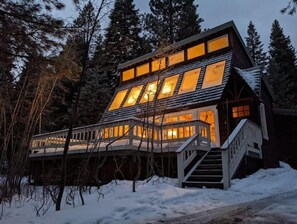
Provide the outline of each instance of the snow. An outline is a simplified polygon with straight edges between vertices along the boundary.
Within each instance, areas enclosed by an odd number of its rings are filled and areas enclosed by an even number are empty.
[[[227,190],[213,189],[177,188],[177,179],[153,177],[149,182],[145,181],[137,181],[136,193],[132,193],[132,181],[114,181],[100,188],[98,193],[96,188],[92,188],[92,194],[84,194],[86,205],[81,206],[77,199],[75,207],[64,204],[62,210],[58,212],[54,212],[54,205],[51,205],[49,210],[43,215],[36,217],[33,207],[37,202],[24,197],[20,199],[16,198],[10,207],[5,205],[3,208],[3,216],[0,222],[4,224],[20,223],[41,224],[64,223],[62,224],[113,223],[136,223],[151,222],[161,220],[166,221],[167,219],[208,210],[211,209],[229,205],[235,205],[239,203],[251,201],[287,191],[297,190],[297,171],[293,169],[285,163],[281,163],[281,167],[273,169],[261,170],[246,178],[233,180],[231,188]],[[289,206],[283,207],[271,205],[271,208],[261,212],[281,212],[291,206],[296,207],[297,203],[292,201]],[[291,208],[287,215],[290,219],[297,218],[294,214],[295,210]]]
[[[256,94],[259,87],[260,77],[260,68],[258,67],[252,67],[254,68],[247,69],[241,70],[243,69],[236,68],[236,70],[238,73],[245,81],[251,88]]]

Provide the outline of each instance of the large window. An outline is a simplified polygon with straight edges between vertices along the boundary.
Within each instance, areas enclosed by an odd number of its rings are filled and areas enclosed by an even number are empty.
[[[202,44],[196,45],[187,49],[187,58],[188,60],[201,56],[205,54],[205,45],[204,43],[200,43]]]
[[[207,66],[202,86],[202,89],[212,87],[214,86],[221,85],[223,77],[226,61],[220,61],[222,62],[215,63]]]
[[[151,66],[152,64],[152,72],[153,72],[164,69],[166,66],[166,58],[164,57],[162,58],[161,58],[153,60]]]
[[[165,78],[165,79],[162,86],[161,90],[159,94],[158,99],[160,99],[172,96],[174,92],[179,76],[180,75],[176,75],[169,77]]]
[[[125,89],[127,90],[123,90],[118,92],[117,93],[112,103],[109,108],[109,111],[117,109],[121,106],[121,104],[125,97],[128,91],[128,89]]]
[[[202,68],[199,68],[185,72],[183,78],[178,94],[180,94],[195,91],[198,81],[201,69]]]
[[[224,35],[224,36],[219,37],[215,39],[211,40],[207,42],[208,50],[208,52],[212,52],[229,46],[228,35]]]
[[[140,94],[143,87],[143,85],[138,86],[134,87],[133,87],[130,92],[123,106],[126,107],[135,105],[138,98]]]
[[[126,70],[122,72],[122,81],[126,81],[134,78],[134,68],[131,69],[127,70]]]
[[[181,52],[178,52],[169,56],[168,58],[169,60],[169,66],[179,63],[184,61],[184,51],[179,51]]]
[[[149,73],[149,63],[147,63],[142,65],[141,65],[136,68],[136,76],[139,76]]]
[[[153,81],[155,82],[148,83],[144,92],[140,101],[140,103],[144,103],[149,102],[153,100],[157,90],[157,81]]]

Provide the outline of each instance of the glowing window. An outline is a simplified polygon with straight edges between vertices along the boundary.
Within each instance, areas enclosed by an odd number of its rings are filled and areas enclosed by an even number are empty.
[[[210,134],[211,140],[212,142],[216,142],[216,135],[215,120],[215,116],[213,111],[207,111],[203,112],[200,112],[199,119],[210,124]]]
[[[126,95],[126,94],[128,91],[128,89],[125,89],[127,90],[123,90],[118,92],[117,93],[112,103],[109,108],[109,111],[114,110],[119,108]]]
[[[157,81],[153,81],[155,82],[148,83],[144,92],[140,101],[140,103],[144,103],[149,102],[153,100],[157,90]]]
[[[199,68],[197,69],[191,70],[184,73],[183,79],[178,93],[179,94],[195,91],[198,81],[201,69]]]
[[[202,89],[212,87],[214,86],[221,85],[223,77],[226,61],[220,61],[222,62],[215,63],[207,66],[202,86]]]
[[[217,50],[225,48],[229,46],[228,37],[228,35],[224,35],[224,36],[219,37],[215,39],[211,40],[207,42],[208,46],[208,52],[212,52]]]
[[[161,90],[159,94],[158,99],[160,99],[172,96],[174,92],[179,76],[180,75],[176,75],[169,77],[165,78],[165,79],[162,86]]]
[[[134,78],[134,68],[127,70],[122,72],[122,81],[126,81]]]
[[[235,118],[241,117],[245,117],[250,115],[250,110],[249,105],[246,105],[242,106],[232,107],[232,117]]]
[[[178,121],[178,117],[176,116],[172,116],[174,117],[166,117],[165,122],[166,123],[173,123]]]
[[[152,61],[152,72],[153,72],[164,69],[166,66],[166,61],[165,57],[161,58],[160,58]]]
[[[187,49],[187,58],[188,60],[201,56],[205,54],[205,45],[203,42],[202,44],[196,45]]]
[[[149,63],[147,63],[142,65],[141,65],[136,68],[136,76],[139,76],[149,73]]]
[[[139,86],[133,87],[130,92],[123,106],[124,107],[132,106],[135,105],[138,98],[140,94],[143,87],[143,85],[141,85]]]
[[[179,51],[181,52],[178,52],[169,56],[168,59],[169,57],[169,66],[179,63],[184,61],[184,51]]]
[[[183,114],[185,115],[180,115],[179,117],[179,121],[191,121],[192,119],[192,114]]]

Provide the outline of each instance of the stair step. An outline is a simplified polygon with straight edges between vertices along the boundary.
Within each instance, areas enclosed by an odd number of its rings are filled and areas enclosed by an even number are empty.
[[[182,183],[182,186],[185,187],[185,186],[190,187],[196,187],[200,188],[204,187],[209,188],[219,188],[223,189],[223,183],[219,182],[206,182],[200,181],[202,182],[190,181],[186,181]]]
[[[209,154],[204,158],[207,159],[209,158],[214,159],[220,159],[223,157],[220,155],[209,155]]]
[[[200,181],[207,182],[205,181],[210,182],[220,182],[222,179],[223,178],[222,175],[191,175],[187,180],[187,181],[191,181],[202,182]]]
[[[196,170],[191,174],[194,175],[222,175],[222,169],[204,169],[200,170]]]
[[[203,164],[222,164],[222,159],[206,159],[206,158],[200,163]]]
[[[203,169],[213,169],[211,168],[215,169],[219,169],[222,168],[222,164],[199,164],[197,168],[196,169],[196,170]]]

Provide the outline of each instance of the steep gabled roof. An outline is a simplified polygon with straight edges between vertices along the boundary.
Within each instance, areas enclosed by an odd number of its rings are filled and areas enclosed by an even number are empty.
[[[156,105],[156,110],[158,111],[166,109],[166,111],[182,109],[183,108],[197,106],[204,104],[211,103],[213,104],[221,98],[221,96],[229,78],[230,74],[232,55],[232,50],[229,50],[219,55],[215,55],[209,58],[204,58],[190,63],[175,67],[166,73],[162,74],[161,81],[160,85],[162,85],[162,81],[167,77],[177,74],[180,74],[178,82],[172,97],[162,99],[158,99]],[[107,108],[102,118],[101,122],[104,122],[114,120],[121,118],[122,119],[131,117],[136,116],[141,116],[138,111],[143,111],[148,109],[148,113],[151,113],[153,110],[153,101],[148,104],[139,104],[139,98],[135,106],[125,107],[120,107],[119,109],[108,111],[109,105]],[[222,84],[215,86],[203,89],[201,88],[205,73],[206,67],[207,65],[222,61],[224,60],[226,61]],[[199,77],[196,91],[191,92],[182,94],[178,94],[178,92],[184,73],[189,70],[195,69],[196,68],[201,68],[201,72]],[[116,92],[134,87],[142,84],[146,84],[153,81],[158,80],[158,74],[153,74],[143,78],[130,83],[125,83],[118,87]],[[141,96],[144,91],[144,87],[139,95]],[[122,104],[123,105],[125,98]]]
[[[237,72],[241,77],[249,86],[256,94],[256,95],[260,96],[260,89],[261,75],[261,71],[259,67],[251,67],[253,68],[243,69],[235,68]]]
[[[273,92],[265,76],[262,72],[259,66],[255,66],[247,69],[243,69],[235,68],[237,72],[241,77],[249,86],[255,93],[258,97],[261,97],[261,88],[262,90],[261,82],[261,80],[266,87],[273,100],[275,99],[274,93]]]

